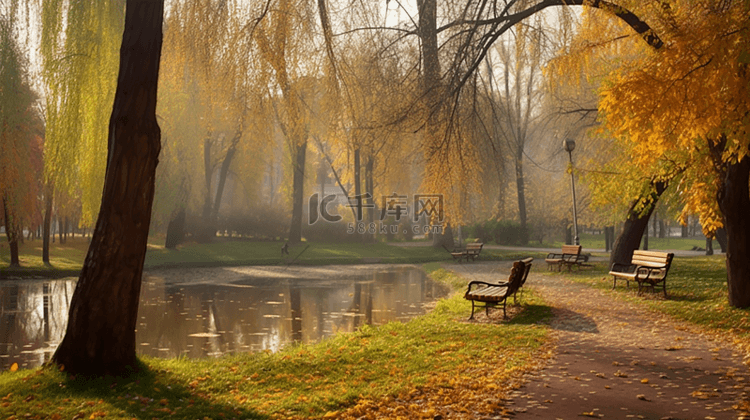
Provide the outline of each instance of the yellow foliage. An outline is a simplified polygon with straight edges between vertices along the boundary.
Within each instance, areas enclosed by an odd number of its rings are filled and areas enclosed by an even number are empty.
[[[609,168],[618,169],[621,175],[610,177],[591,177],[596,190],[615,192],[604,196],[618,196],[628,200],[642,195],[636,186],[645,179],[670,180],[677,190],[676,194],[683,206],[682,217],[698,213],[705,233],[710,235],[723,224],[716,200],[724,164],[744,158],[747,154],[750,141],[750,74],[748,67],[750,60],[750,9],[741,2],[714,3],[682,0],[657,9],[644,8],[640,13],[666,43],[658,50],[648,50],[641,41],[640,47],[624,49],[601,39],[615,39],[622,35],[611,23],[594,14],[586,14],[584,29],[581,33],[578,51],[589,59],[577,61],[589,64],[595,60],[601,64],[596,74],[605,74],[600,91],[599,112],[605,127],[600,132],[615,137],[619,155],[614,157]],[[548,70],[561,74],[577,58],[572,54]],[[606,60],[612,64],[601,65]]]

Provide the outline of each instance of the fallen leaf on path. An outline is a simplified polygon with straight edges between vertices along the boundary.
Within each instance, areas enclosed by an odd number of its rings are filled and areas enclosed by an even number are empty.
[[[652,400],[650,400],[643,394],[638,394],[637,397],[639,400],[648,401],[650,402]]]

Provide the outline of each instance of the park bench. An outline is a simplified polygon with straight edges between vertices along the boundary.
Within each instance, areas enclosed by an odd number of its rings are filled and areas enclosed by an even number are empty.
[[[469,320],[473,319],[474,312],[478,302],[483,302],[486,313],[489,317],[489,307],[495,307],[502,302],[503,310],[503,317],[506,318],[506,304],[507,298],[513,295],[515,300],[516,293],[521,289],[525,282],[531,267],[533,259],[531,257],[514,262],[507,282],[495,283],[480,281],[473,281],[469,282],[464,298],[472,302],[472,312]]]
[[[579,245],[562,245],[562,253],[549,253],[545,260],[550,270],[555,267],[560,271],[564,265],[570,271],[573,266],[582,267],[588,260],[588,255],[581,254],[582,247]]]
[[[646,284],[654,289],[661,282],[665,298],[667,297],[666,286],[666,279],[674,254],[664,252],[635,250],[630,263],[613,263],[612,267],[609,274],[613,276],[613,290],[616,286],[616,282],[618,279],[626,281],[626,286],[629,287],[630,280],[638,283],[638,294],[640,294],[642,289]]]
[[[473,243],[468,243],[464,249],[456,249],[450,252],[454,259],[460,262],[463,258],[468,262],[470,258],[473,262],[477,258],[478,258],[481,252],[484,243],[475,242],[471,242]]]

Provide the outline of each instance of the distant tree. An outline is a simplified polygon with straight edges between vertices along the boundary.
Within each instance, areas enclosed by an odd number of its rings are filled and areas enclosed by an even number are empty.
[[[17,41],[18,37],[14,28],[18,4],[12,1],[6,15],[0,17],[0,199],[2,203],[0,217],[3,221],[10,250],[10,266],[19,266],[19,242],[22,241],[23,221],[32,219],[37,211],[38,184],[35,178],[35,168],[32,166],[35,151],[38,155],[41,146],[39,136],[41,131],[39,118],[34,106],[36,98],[30,87],[26,72],[27,66]]]

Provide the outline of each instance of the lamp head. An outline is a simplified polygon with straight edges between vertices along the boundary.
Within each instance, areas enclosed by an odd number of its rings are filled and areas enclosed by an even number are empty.
[[[564,150],[570,153],[575,149],[576,144],[574,140],[570,139],[565,139],[563,142],[563,146]]]

